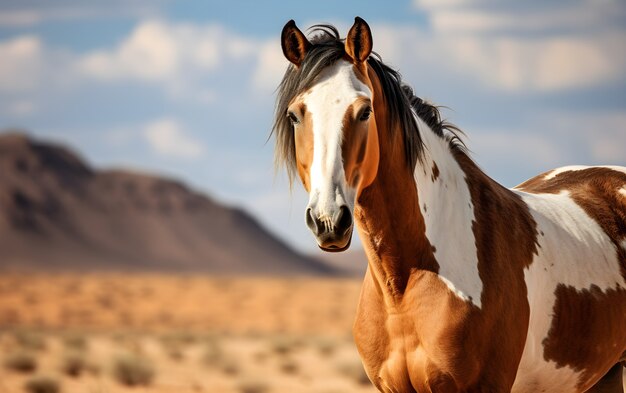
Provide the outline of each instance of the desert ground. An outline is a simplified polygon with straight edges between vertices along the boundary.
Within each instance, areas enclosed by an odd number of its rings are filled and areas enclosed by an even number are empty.
[[[249,278],[151,274],[4,274],[0,275],[0,393],[85,393],[142,392],[309,393],[359,393],[374,392],[363,370],[350,333],[360,288],[360,279],[292,278]]]
[[[0,393],[27,392],[44,393],[171,392],[235,392],[248,393],[293,392],[314,393],[353,392],[374,392],[362,369],[350,332],[360,287],[360,280],[348,279],[282,278],[247,278],[146,274],[94,274],[90,275],[3,273],[0,278]]]

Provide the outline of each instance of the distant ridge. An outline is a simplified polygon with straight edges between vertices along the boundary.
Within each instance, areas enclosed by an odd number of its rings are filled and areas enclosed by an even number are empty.
[[[240,209],[224,206],[174,180],[123,170],[95,170],[72,151],[62,146],[35,140],[20,132],[0,133],[0,269],[35,269],[57,271],[73,270],[84,271],[96,270],[202,272],[229,274],[300,275],[336,274],[340,271],[310,257],[300,255],[269,233],[252,217]]]

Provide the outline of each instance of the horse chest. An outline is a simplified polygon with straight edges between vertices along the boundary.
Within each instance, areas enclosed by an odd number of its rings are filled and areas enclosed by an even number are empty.
[[[429,301],[430,298],[443,298],[447,296],[435,290],[429,294],[421,293],[416,288],[407,296],[410,303],[415,303],[409,298],[423,296],[420,306],[392,308],[385,307],[383,299],[377,294],[371,280],[365,280],[354,328],[354,337],[366,370],[370,378],[381,392],[455,391],[457,387],[454,376],[466,374],[472,367],[473,360],[464,358],[472,352],[458,346],[454,338],[463,335],[449,332],[459,332],[453,321],[464,318],[458,315],[448,319],[437,314],[451,313],[447,306]],[[469,365],[465,370],[455,369],[458,364]]]

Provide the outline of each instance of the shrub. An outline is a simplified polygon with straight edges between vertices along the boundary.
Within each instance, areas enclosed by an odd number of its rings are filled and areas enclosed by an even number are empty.
[[[293,340],[287,337],[279,336],[273,340],[272,345],[272,350],[276,353],[281,355],[285,355],[293,351],[298,344]]]
[[[81,375],[88,367],[85,357],[82,353],[76,352],[71,352],[66,354],[62,361],[61,370],[67,375],[73,377],[77,377]]]
[[[43,336],[37,333],[30,331],[15,331],[14,335],[16,342],[23,348],[28,350],[39,351],[46,349],[46,344],[45,340]]]
[[[184,359],[185,355],[183,348],[180,347],[176,345],[171,345],[170,347],[166,349],[166,352],[169,358],[173,360],[179,361]]]
[[[247,379],[242,381],[238,384],[238,388],[239,392],[244,393],[265,393],[269,391],[269,387],[267,383],[261,380],[257,379]]]
[[[37,367],[37,362],[35,357],[32,353],[28,352],[17,352],[8,355],[4,360],[4,364],[5,368],[16,371],[26,373],[35,371]]]
[[[30,393],[58,393],[60,390],[60,384],[58,380],[54,378],[47,376],[35,376],[26,381],[24,386],[25,390]]]
[[[88,343],[85,337],[81,335],[77,334],[69,334],[64,337],[63,342],[64,346],[69,349],[77,351],[85,351],[88,347]]]
[[[321,355],[327,357],[333,355],[337,348],[337,344],[334,340],[324,338],[320,338],[317,342],[317,348]]]
[[[221,363],[220,361],[219,367],[224,374],[231,375],[231,376],[239,374],[241,369],[239,363],[235,360],[231,358],[222,358]]]
[[[190,332],[182,331],[171,333],[166,334],[161,337],[161,341],[165,344],[174,344],[182,346],[183,345],[189,345],[197,342],[197,336]]]
[[[151,362],[147,359],[137,355],[125,354],[119,356],[114,360],[113,369],[113,375],[118,382],[128,386],[149,385],[154,378],[155,372],[154,368]]]
[[[224,356],[223,350],[217,341],[209,341],[206,346],[202,359],[204,363],[210,366],[217,366],[223,360]]]
[[[360,360],[355,360],[351,361],[346,361],[339,364],[338,369],[342,375],[351,379],[358,384],[363,385],[368,385],[371,383],[366,373]]]
[[[294,374],[298,373],[299,369],[299,365],[298,364],[294,359],[290,358],[285,358],[280,364],[280,368],[283,373],[288,374]]]

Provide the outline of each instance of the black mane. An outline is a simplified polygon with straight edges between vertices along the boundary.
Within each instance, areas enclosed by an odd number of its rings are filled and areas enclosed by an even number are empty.
[[[277,90],[277,101],[273,127],[276,138],[275,160],[277,165],[285,164],[291,181],[296,167],[294,136],[292,126],[286,115],[288,107],[293,98],[312,87],[323,70],[346,56],[344,43],[335,27],[330,25],[315,25],[310,29],[314,36],[309,40],[312,44],[299,69],[290,64]],[[415,96],[411,87],[403,83],[399,72],[384,64],[379,54],[373,53],[368,59],[368,64],[376,74],[380,82],[389,113],[389,129],[394,130],[397,123],[404,134],[405,154],[408,164],[412,170],[423,157],[423,143],[414,113],[440,137],[447,138],[451,148],[456,149],[464,145],[457,135],[459,129],[443,120],[437,107]],[[450,133],[443,133],[446,129]]]

